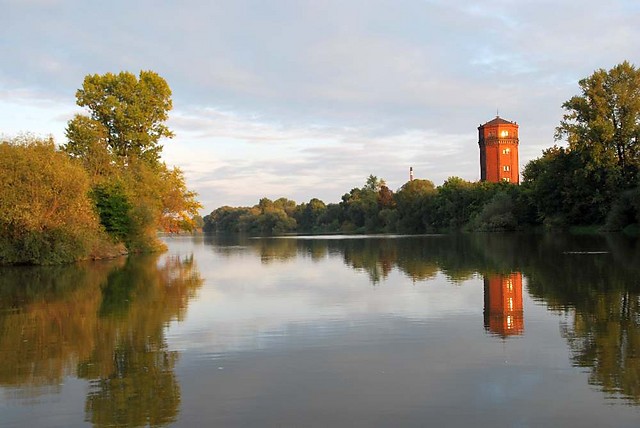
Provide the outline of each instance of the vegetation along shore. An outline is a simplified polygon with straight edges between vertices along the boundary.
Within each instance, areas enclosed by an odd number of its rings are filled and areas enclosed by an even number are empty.
[[[264,197],[253,207],[220,207],[204,217],[203,231],[228,231],[261,234],[298,233],[363,232],[420,233],[463,230],[474,231],[512,231],[538,227],[559,228],[594,226],[602,230],[637,232],[640,221],[640,71],[626,61],[608,70],[600,69],[579,82],[580,93],[563,103],[565,113],[556,130],[555,141],[566,141],[567,145],[550,147],[524,167],[521,184],[474,182],[452,176],[439,186],[426,179],[411,180],[395,191],[388,188],[383,180],[371,174],[363,185],[344,194],[339,203],[327,203],[315,198],[300,204],[283,197],[274,201]],[[165,123],[172,106],[171,91],[165,80],[152,71],[141,71],[138,77],[128,72],[87,76],[76,94],[77,105],[87,110],[68,121],[65,144],[57,147],[52,140],[26,135],[4,139],[0,144],[0,264],[51,264],[108,257],[128,252],[154,251],[163,248],[157,237],[157,231],[190,231],[199,225],[197,194],[188,189],[181,170],[167,166],[161,159],[161,139],[174,137]]]
[[[0,142],[0,264],[59,264],[77,260],[111,257],[128,252],[147,252],[164,248],[156,236],[158,230],[176,231],[193,229],[193,219],[200,207],[195,194],[187,189],[182,172],[177,168],[171,168],[161,161],[160,138],[171,138],[173,134],[164,123],[172,106],[170,87],[163,78],[151,71],[143,71],[137,76],[127,72],[87,76],[76,94],[77,105],[87,109],[87,114],[79,114],[69,121],[66,131],[67,142],[58,148],[52,139],[40,139],[26,134]]]
[[[292,232],[316,233],[333,232],[380,232],[423,233],[462,230],[477,231],[511,231],[539,227],[554,228],[587,227],[592,229],[637,233],[640,220],[640,192],[638,172],[640,168],[640,71],[626,61],[608,70],[601,69],[579,82],[580,93],[564,103],[565,114],[556,130],[556,141],[567,140],[567,147],[555,145],[545,150],[540,158],[530,161],[524,168],[521,185],[506,183],[470,182],[453,176],[437,187],[429,180],[410,180],[394,193],[376,176],[370,176],[361,188],[355,188],[342,196],[341,202],[326,204],[316,198],[302,204],[283,198],[273,201],[263,197],[254,207],[221,207],[204,217],[204,230],[209,231],[227,231],[269,234]]]

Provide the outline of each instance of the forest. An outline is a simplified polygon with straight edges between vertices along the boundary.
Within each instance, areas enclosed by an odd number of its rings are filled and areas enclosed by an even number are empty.
[[[388,188],[383,179],[370,175],[362,187],[352,189],[343,195],[340,202],[327,204],[316,198],[300,204],[286,198],[274,200],[263,198],[253,207],[220,207],[204,217],[204,230],[210,232],[243,232],[251,234],[314,233],[407,233],[412,234],[455,231],[511,231],[538,228],[550,229],[587,228],[591,230],[639,232],[640,215],[640,71],[626,60],[609,70],[600,69],[579,82],[580,94],[574,96],[563,104],[565,113],[556,130],[555,140],[567,143],[553,146],[543,151],[542,156],[524,165],[522,184],[471,182],[453,176],[437,187],[429,180],[411,180],[395,191]]]

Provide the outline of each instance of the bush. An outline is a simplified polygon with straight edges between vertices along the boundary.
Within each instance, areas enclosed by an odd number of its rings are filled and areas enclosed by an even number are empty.
[[[64,154],[56,151],[53,141],[24,136],[0,143],[0,186],[3,196],[0,200],[0,264],[18,263],[41,264],[65,263],[89,257],[93,249],[102,236],[101,229],[88,195],[89,187],[87,175],[82,168]]]

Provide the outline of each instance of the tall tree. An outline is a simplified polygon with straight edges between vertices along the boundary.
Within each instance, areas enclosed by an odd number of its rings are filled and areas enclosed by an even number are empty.
[[[567,111],[556,131],[556,139],[567,138],[571,150],[578,151],[584,158],[585,166],[588,170],[600,175],[613,175],[618,184],[626,188],[636,185],[640,163],[640,71],[626,61],[609,70],[599,69],[590,76],[579,81],[581,92],[563,104],[563,108]]]
[[[76,95],[77,104],[88,109],[89,115],[76,115],[68,124],[66,134],[69,142],[62,148],[72,157],[78,159],[89,173],[93,188],[92,194],[103,227],[115,240],[124,242],[130,250],[143,251],[159,247],[155,235],[158,229],[173,232],[193,229],[192,219],[201,206],[195,199],[196,194],[187,189],[182,172],[176,168],[170,169],[160,158],[162,147],[159,139],[174,137],[165,123],[172,105],[170,88],[164,79],[153,71],[141,71],[138,77],[128,72],[87,75]]]
[[[84,150],[88,150],[95,139],[86,139],[87,135],[101,136],[105,139],[108,150],[118,160],[126,163],[132,158],[140,158],[152,164],[158,163],[162,147],[158,141],[163,137],[171,138],[175,134],[164,124],[172,107],[171,91],[165,80],[153,71],[141,71],[138,77],[129,72],[98,74],[86,76],[81,89],[76,92],[77,105],[89,108],[90,116],[78,115],[70,121],[67,130],[68,143],[66,151],[80,153]]]

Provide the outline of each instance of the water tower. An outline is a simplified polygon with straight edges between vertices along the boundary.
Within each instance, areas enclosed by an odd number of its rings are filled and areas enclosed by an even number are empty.
[[[515,122],[511,122],[496,116],[496,118],[478,127],[479,135],[480,159],[481,181],[497,182],[504,181],[519,184],[518,148],[519,141],[518,134],[518,126]]]

